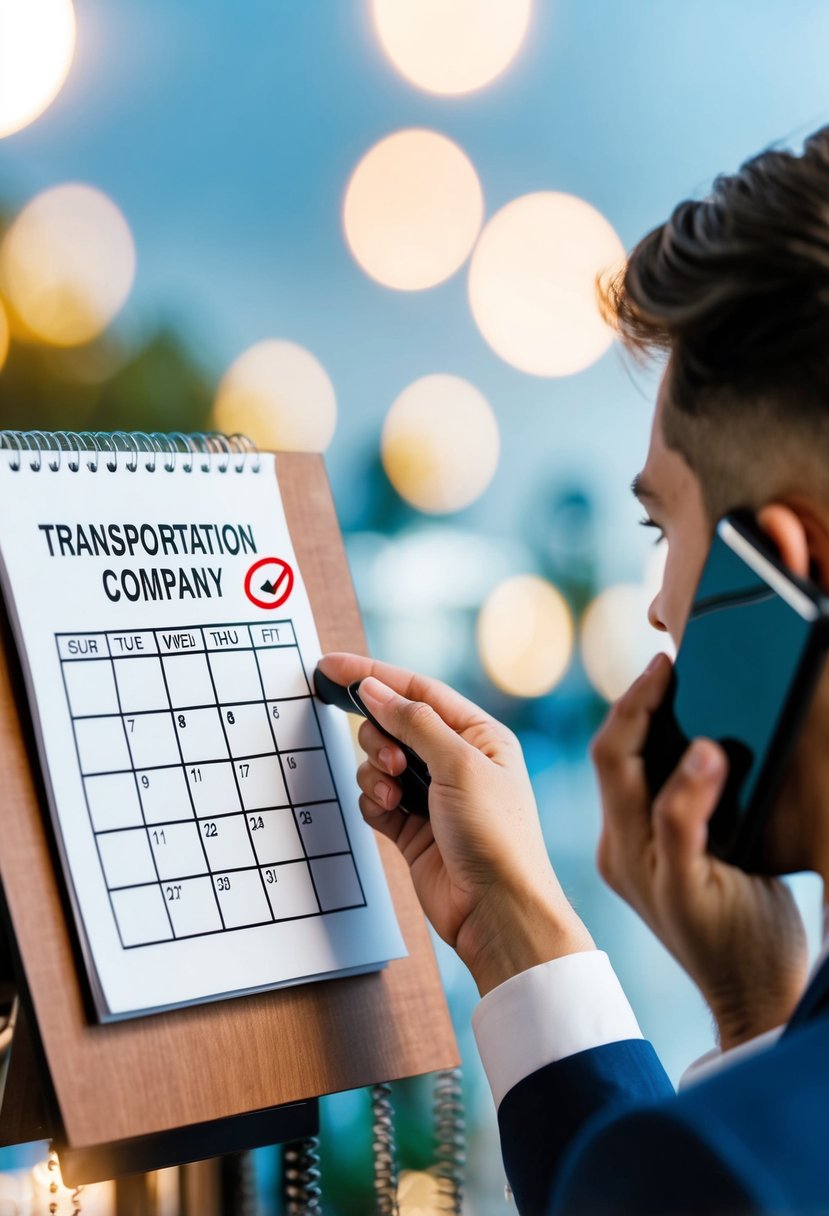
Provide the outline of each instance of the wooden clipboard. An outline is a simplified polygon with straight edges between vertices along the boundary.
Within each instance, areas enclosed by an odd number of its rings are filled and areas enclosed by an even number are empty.
[[[53,1136],[63,1148],[63,1175],[70,1183],[108,1176],[100,1171],[159,1168],[176,1160],[186,1160],[313,1131],[316,1096],[456,1066],[457,1047],[428,932],[402,858],[386,839],[377,840],[409,955],[375,974],[320,982],[104,1025],[90,1020],[71,927],[52,853],[24,692],[15,676],[17,660],[0,649],[0,787],[3,791],[0,870],[7,922],[22,1007],[0,1119],[0,1144]],[[293,544],[306,584],[323,650],[365,651],[365,640],[322,456],[283,452],[276,457],[277,476]]]

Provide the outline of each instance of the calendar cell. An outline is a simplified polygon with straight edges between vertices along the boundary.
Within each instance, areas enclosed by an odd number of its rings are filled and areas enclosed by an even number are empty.
[[[201,843],[198,826],[195,822],[185,823],[168,824],[147,829],[160,880],[183,878],[207,872],[208,866],[205,854]]]
[[[64,663],[63,670],[71,712],[75,717],[119,713],[119,705],[111,663],[109,659],[72,663]]]
[[[98,832],[121,828],[142,826],[143,820],[134,775],[128,771],[84,778],[84,782],[88,807],[94,831]]]
[[[287,752],[295,749],[321,746],[322,742],[314,706],[309,698],[291,700],[268,702],[268,710],[279,750]]]
[[[169,915],[177,938],[192,936],[219,931],[223,928],[211,877],[202,877],[178,882],[165,883],[161,888]]]
[[[237,928],[248,925],[270,922],[273,918],[258,870],[253,869],[222,875],[215,875],[213,881],[226,929]]]
[[[365,901],[352,857],[347,854],[337,856],[319,858],[310,862],[312,873],[317,889],[322,910],[326,912],[364,905]]]
[[[160,660],[154,656],[117,659],[113,661],[118,688],[121,710],[124,714],[153,710],[165,710],[169,708]]]
[[[161,889],[157,883],[145,886],[129,888],[114,892],[110,896],[123,946],[128,947],[172,939],[173,934]]]
[[[231,754],[235,757],[255,755],[274,752],[275,748],[274,738],[269,724],[267,710],[262,701],[258,703],[221,706],[221,714]]]
[[[242,868],[256,864],[245,816],[241,814],[222,818],[201,820],[199,826],[203,845],[212,871]]]
[[[154,766],[172,765],[180,760],[171,714],[168,712],[125,714],[123,719],[133,764],[136,769],[142,769]]]
[[[307,862],[302,861],[262,868],[261,872],[265,883],[265,889],[272,908],[274,919],[278,920],[301,916],[317,914],[320,910]]]
[[[193,820],[193,811],[183,770],[180,765],[163,768],[155,768],[148,771],[136,773],[137,785],[145,820],[149,824],[163,823],[180,820]]]
[[[255,658],[251,649],[242,651],[219,651],[209,653],[209,662],[215,688],[216,699],[220,704],[262,700],[262,691]]]
[[[188,766],[186,770],[187,780],[196,814],[200,818],[228,814],[242,810],[232,764],[228,762],[215,762]]]
[[[132,767],[123,724],[120,716],[78,719],[74,721],[75,732],[81,771],[84,775],[122,770],[128,770]]]
[[[296,817],[306,854],[310,857],[323,854],[347,851],[349,847],[341,812],[338,801],[296,808]]]
[[[265,697],[268,701],[294,697],[309,697],[310,692],[298,649],[294,647],[257,650],[256,655],[261,673]]]
[[[267,756],[235,761],[235,769],[245,810],[253,810],[285,805],[289,802],[282,776],[279,760],[276,756]]]
[[[275,646],[296,645],[296,638],[291,620],[281,620],[266,624],[250,624],[250,633],[254,646],[260,648]]]
[[[139,830],[122,830],[97,836],[97,843],[107,884],[110,889],[118,887],[134,886],[155,881],[157,877],[146,833],[143,828]]]
[[[228,750],[218,710],[214,707],[182,711],[177,709],[173,716],[183,759],[186,764],[228,757]]]
[[[185,655],[165,656],[162,661],[167,684],[170,703],[174,708],[215,705],[215,697],[206,656],[203,652]]]
[[[248,824],[259,864],[263,865],[300,859],[304,857],[302,842],[298,833],[293,813],[290,807],[277,808],[248,815]]]
[[[311,802],[332,799],[336,796],[325,752],[319,749],[285,754],[283,758],[284,770],[291,799],[295,805]]]

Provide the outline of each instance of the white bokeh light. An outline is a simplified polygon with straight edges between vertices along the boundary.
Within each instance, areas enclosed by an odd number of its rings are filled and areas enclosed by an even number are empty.
[[[215,429],[228,433],[242,432],[264,449],[291,451],[323,451],[328,446],[335,430],[337,411],[335,391],[327,373],[317,358],[303,346],[287,340],[270,339],[257,343],[242,353],[230,366],[219,384],[214,405],[212,423]]]
[[[621,583],[610,587],[601,592],[587,608],[581,623],[581,654],[586,673],[595,690],[608,701],[615,701],[643,671],[652,657],[659,651],[672,652],[669,637],[652,629],[647,618],[647,611],[654,594],[653,588],[639,583]]]
[[[536,575],[521,575],[503,581],[488,596],[479,615],[477,633],[479,654],[487,675],[498,688],[511,695],[526,698],[542,696],[551,691],[562,677],[570,661],[573,643],[573,626],[570,611],[560,592],[550,583]]]
[[[496,470],[500,448],[499,432],[492,409],[478,389],[465,379],[449,374],[433,374],[419,379],[402,391],[389,410],[382,432],[382,460],[387,476],[401,497],[420,510],[429,513],[445,513],[459,510],[476,500],[488,486]]]
[[[372,146],[356,167],[346,189],[342,219],[348,247],[362,269],[381,284],[399,290],[423,290],[444,281],[464,263],[477,239],[483,218],[483,197],[476,170],[459,146],[438,132],[417,128],[398,131]]]
[[[480,88],[496,78],[512,61],[525,38],[532,8],[531,0],[373,0],[372,8],[375,25],[381,45],[394,66],[410,83],[429,92],[446,95],[458,95]]]
[[[471,258],[469,273],[469,301],[473,316],[484,338],[503,359],[520,370],[541,376],[561,376],[579,372],[597,360],[610,346],[614,335],[599,313],[596,286],[597,277],[624,265],[624,248],[610,223],[594,208],[576,196],[555,192],[539,192],[514,199],[487,222]]]
[[[0,0],[0,139],[26,127],[48,107],[62,87],[73,59],[76,35],[75,15],[71,0]]]
[[[135,250],[130,230],[120,211],[106,195],[88,185],[72,183],[49,188],[27,204],[10,226],[0,248],[0,278],[14,313],[30,336],[58,346],[75,346],[89,341],[101,333],[123,307],[131,288],[135,271]]]

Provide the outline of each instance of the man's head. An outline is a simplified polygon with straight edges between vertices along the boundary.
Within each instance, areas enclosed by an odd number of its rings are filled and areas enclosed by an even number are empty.
[[[662,431],[667,445],[681,453],[698,477],[711,523],[734,505],[758,506],[786,492],[807,490],[829,500],[829,131],[828,127],[808,139],[801,156],[773,149],[751,159],[736,174],[718,177],[708,198],[680,203],[668,221],[648,234],[635,248],[622,275],[605,291],[604,304],[625,345],[639,353],[663,352],[669,357],[662,392]]]
[[[651,622],[679,640],[717,518],[734,507],[751,507],[791,568],[829,587],[829,127],[808,140],[801,155],[772,150],[748,161],[735,175],[719,177],[707,199],[681,203],[666,223],[647,235],[634,250],[623,273],[603,289],[603,303],[624,344],[638,354],[662,353],[667,357],[647,461],[633,488],[668,540],[668,554],[663,585],[650,610]],[[814,779],[819,750],[825,751],[829,708],[829,677],[824,677],[789,784],[801,791]],[[780,857],[780,869],[804,862],[804,856]],[[792,817],[787,815],[789,837],[794,837]],[[821,796],[829,796],[829,772]]]

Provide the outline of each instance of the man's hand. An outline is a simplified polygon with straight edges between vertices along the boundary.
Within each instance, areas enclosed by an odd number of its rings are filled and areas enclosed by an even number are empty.
[[[521,970],[560,956],[594,948],[589,935],[564,896],[547,856],[530,782],[517,739],[504,726],[444,684],[388,665],[350,654],[330,654],[319,663],[324,674],[343,685],[361,679],[360,696],[380,724],[421,756],[430,769],[429,821],[400,810],[400,787],[395,778],[406,768],[405,754],[367,720],[360,726],[359,739],[367,757],[357,774],[362,814],[372,826],[395,842],[408,863],[419,900],[436,930],[455,949],[471,971],[482,994]]]
[[[710,856],[706,850],[708,821],[715,808],[728,770],[724,752],[710,740],[694,741],[652,805],[641,755],[651,718],[666,693],[672,666],[667,656],[660,654],[613,708],[591,747],[601,792],[604,821],[597,862],[602,876],[643,918],[699,986],[716,1018],[723,1050],[787,1021],[804,988],[808,962],[805,932],[790,891],[777,879],[751,876]]]

